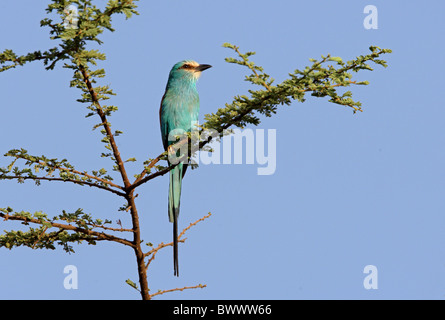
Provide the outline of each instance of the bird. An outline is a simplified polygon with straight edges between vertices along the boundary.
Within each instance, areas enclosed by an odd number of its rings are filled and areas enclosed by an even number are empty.
[[[181,133],[190,132],[194,129],[198,121],[200,105],[198,92],[196,86],[197,81],[201,75],[201,72],[213,66],[206,64],[200,64],[192,60],[184,60],[175,64],[170,71],[164,95],[161,100],[160,108],[159,112],[161,133],[163,146],[166,151],[176,142],[176,138],[172,138],[172,133],[177,132]],[[173,225],[173,255],[174,275],[179,277],[178,248],[178,218],[179,216],[182,181],[187,169],[188,161],[185,160],[178,163],[170,172],[168,203],[168,214],[169,220]],[[171,165],[170,158],[167,165]]]

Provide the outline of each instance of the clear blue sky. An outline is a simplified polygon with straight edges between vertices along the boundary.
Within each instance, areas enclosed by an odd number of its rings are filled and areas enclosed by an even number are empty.
[[[245,94],[250,87],[243,80],[245,69],[223,62],[230,51],[220,46],[225,42],[236,44],[243,50],[258,52],[252,59],[280,83],[296,68],[304,68],[310,59],[329,53],[347,60],[368,52],[370,44],[392,49],[394,53],[384,56],[390,66],[359,74],[357,79],[370,81],[370,85],[353,88],[354,97],[363,103],[364,113],[353,114],[351,110],[308,96],[307,102],[279,108],[278,115],[263,120],[258,129],[277,129],[277,172],[268,176],[257,176],[257,165],[203,165],[197,170],[188,172],[183,185],[180,222],[183,227],[212,211],[212,217],[189,231],[187,243],[180,246],[180,278],[173,277],[171,248],[159,253],[150,270],[149,281],[152,291],[207,283],[207,288],[162,295],[159,299],[443,299],[445,295],[445,165],[445,114],[443,99],[444,44],[443,40],[445,5],[442,1],[218,1],[170,1],[140,1],[139,15],[127,21],[122,17],[114,17],[115,33],[105,32],[101,49],[107,56],[105,81],[119,94],[111,101],[121,109],[110,118],[113,128],[125,131],[117,140],[124,158],[136,157],[139,161],[129,166],[131,174],[140,173],[141,162],[162,152],[158,118],[158,109],[170,68],[177,60],[190,59],[214,65],[200,78],[201,115],[214,111],[239,94]],[[91,131],[98,118],[85,118],[85,106],[75,101],[81,95],[77,89],[68,87],[72,72],[59,66],[53,71],[45,71],[41,63],[37,62],[0,74],[1,124],[0,153],[22,147],[34,154],[67,159],[80,170],[110,168],[109,162],[98,157],[103,150],[99,132]],[[100,243],[96,246],[75,245],[76,254],[67,255],[63,250],[39,251],[23,248],[11,251],[0,249],[0,299],[140,299],[139,294],[123,282],[127,279],[137,280],[135,257],[131,249],[112,243]],[[43,211],[52,216],[81,208],[99,218],[120,219],[129,228],[129,218],[116,210],[123,201],[104,191],[62,183],[23,184],[1,181],[0,186],[0,207],[10,206],[18,210]],[[9,48],[20,54],[53,47],[47,29],[39,27],[47,1],[1,1],[0,8],[0,51]],[[144,239],[153,243],[171,241],[171,226],[167,217],[168,180],[166,176],[140,187],[137,199]],[[79,290],[66,290],[63,286],[65,265],[76,265],[79,275]],[[378,30],[368,30],[363,27],[364,6],[374,4],[378,10]],[[366,290],[363,286],[365,265],[375,265],[378,270],[378,290]],[[0,221],[0,231],[18,225]],[[0,159],[0,166],[7,166],[8,159]]]

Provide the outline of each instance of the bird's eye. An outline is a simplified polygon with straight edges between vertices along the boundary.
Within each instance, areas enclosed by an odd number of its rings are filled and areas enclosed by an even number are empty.
[[[190,67],[191,66],[187,64],[182,67],[185,69],[189,69]]]

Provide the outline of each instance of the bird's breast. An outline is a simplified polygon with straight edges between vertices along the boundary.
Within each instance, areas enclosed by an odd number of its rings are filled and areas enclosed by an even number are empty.
[[[180,129],[187,131],[191,131],[191,129],[198,119],[199,107],[199,97],[197,92],[192,90],[168,90],[166,93],[161,106],[161,119],[169,126],[169,130]]]

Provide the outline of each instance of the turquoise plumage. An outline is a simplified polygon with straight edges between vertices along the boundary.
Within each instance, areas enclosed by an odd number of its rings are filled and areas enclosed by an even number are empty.
[[[199,96],[196,87],[196,83],[202,72],[212,66],[200,63],[190,60],[185,60],[174,65],[170,72],[165,92],[162,98],[159,114],[162,140],[165,151],[176,142],[175,136],[186,132],[190,132],[198,121],[199,109]],[[178,222],[182,182],[183,177],[187,169],[187,163],[181,162],[170,171],[169,193],[168,200],[168,209],[169,221],[173,223],[174,271],[174,275],[179,276],[178,251]]]

